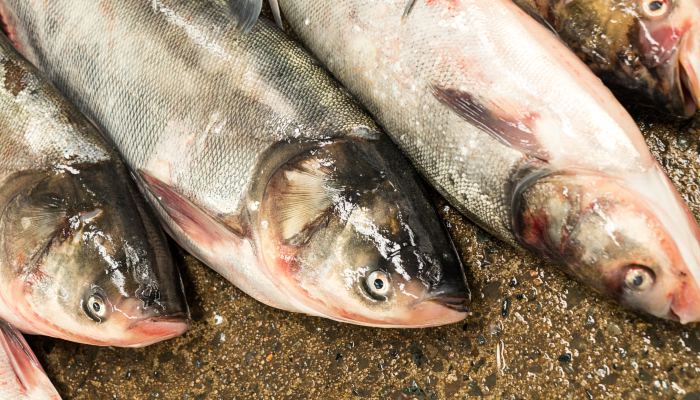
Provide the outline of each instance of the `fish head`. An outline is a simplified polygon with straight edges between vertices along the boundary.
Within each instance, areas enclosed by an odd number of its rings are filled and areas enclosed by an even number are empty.
[[[123,346],[143,346],[182,334],[188,326],[188,312],[180,279],[170,257],[164,237],[141,201],[136,197],[124,170],[115,163],[102,162],[94,164],[73,165],[62,170],[16,177],[14,194],[7,202],[0,221],[2,235],[1,240],[3,262],[9,266],[3,273],[11,275],[6,301],[15,308],[15,313],[27,326],[21,327],[31,332],[88,344]]]
[[[700,320],[700,292],[697,279],[698,257],[698,234],[694,219],[676,195],[668,188],[669,183],[660,170],[655,169],[636,180],[619,180],[596,174],[556,173],[537,176],[529,182],[525,181],[517,191],[514,225],[518,239],[527,247],[565,266],[569,274],[590,285],[599,292],[617,299],[626,306],[666,319],[679,320],[683,323]],[[663,199],[646,196],[644,192],[661,193],[668,192],[670,196]]]
[[[698,79],[700,64],[700,0],[639,0],[636,12],[638,16],[638,47],[641,57],[641,61],[648,71],[647,86],[654,88],[658,101],[667,104],[668,108],[676,114],[687,117],[693,116],[700,105],[700,83]]]
[[[383,135],[381,140],[335,140],[303,153],[286,162],[270,179],[260,209],[258,231],[262,233],[262,247],[266,256],[266,263],[284,283],[286,290],[311,309],[309,313],[356,324],[384,327],[416,327],[440,325],[462,320],[466,315],[469,293],[460,261],[445,229],[425,195],[416,175]]]
[[[665,112],[684,117],[691,117],[699,107],[698,69],[700,62],[700,0],[574,0],[559,3],[553,9],[556,28],[562,37],[587,63],[590,67],[608,83],[620,89],[619,93],[628,94]],[[638,97],[639,92],[645,95],[643,99]]]

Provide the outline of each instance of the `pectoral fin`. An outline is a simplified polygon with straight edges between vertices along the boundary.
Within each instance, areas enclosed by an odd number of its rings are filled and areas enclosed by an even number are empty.
[[[257,21],[262,9],[263,0],[230,0],[229,7],[237,22],[237,26],[241,31],[246,33],[250,31]]]
[[[10,360],[10,366],[17,380],[27,392],[42,382],[43,370],[39,362],[31,351],[29,346],[18,331],[4,322],[0,321],[0,346],[6,353]]]
[[[169,185],[145,171],[140,170],[139,175],[148,191],[155,197],[161,207],[187,237],[198,245],[205,249],[214,249],[217,244],[226,243],[233,245],[240,244],[244,237],[243,232],[237,231],[235,227],[225,223],[218,218],[214,217],[186,198]]]
[[[269,2],[270,4],[273,16],[276,23],[282,30],[283,28],[283,24],[278,0],[270,0]]]
[[[413,8],[416,2],[416,0],[408,0],[406,5],[405,6],[403,14],[403,16],[401,17],[405,18],[409,15]]]
[[[280,175],[273,178],[272,184],[277,190],[271,194],[275,196],[276,209],[274,213],[274,218],[279,227],[283,240],[290,244],[303,244],[313,232],[325,221],[328,214],[332,210],[334,189],[330,187],[329,182],[330,172],[327,168],[322,166],[315,160],[308,160],[295,168],[285,171]]]
[[[433,84],[432,89],[435,98],[448,107],[454,112],[471,124],[479,128],[507,146],[514,148],[527,154],[532,157],[545,161],[549,159],[548,150],[540,144],[534,132],[534,126],[538,116],[533,113],[514,112],[507,110],[501,105],[490,102],[484,102],[467,92],[462,91]]]

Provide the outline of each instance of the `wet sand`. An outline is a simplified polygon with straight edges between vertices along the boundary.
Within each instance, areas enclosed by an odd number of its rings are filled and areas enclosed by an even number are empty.
[[[207,399],[264,398],[268,399],[339,398],[443,399],[472,396],[513,399],[658,398],[700,399],[700,331],[697,326],[684,326],[630,313],[563,275],[556,267],[506,245],[473,226],[436,196],[436,202],[453,236],[468,271],[473,297],[470,315],[463,323],[439,328],[418,330],[382,330],[353,326],[272,309],[251,299],[181,250],[175,249],[183,271],[194,322],[186,336],[144,349],[95,348],[44,338],[29,338],[40,359],[65,399]],[[698,217],[700,213],[700,117],[693,123],[640,122],[649,144]]]
[[[28,338],[43,365],[65,399],[347,399],[445,399],[475,397],[514,399],[629,399],[670,398],[700,400],[700,324],[686,326],[630,313],[565,276],[557,267],[504,244],[473,225],[435,195],[435,201],[449,228],[465,264],[473,295],[470,315],[463,323],[437,328],[418,330],[387,330],[364,328],[272,309],[250,298],[190,256],[174,247],[184,277],[193,318],[191,330],[183,337],[143,349],[94,348],[45,338]],[[653,152],[690,205],[696,217],[700,219],[700,114],[693,122],[654,121],[653,110],[633,110]]]

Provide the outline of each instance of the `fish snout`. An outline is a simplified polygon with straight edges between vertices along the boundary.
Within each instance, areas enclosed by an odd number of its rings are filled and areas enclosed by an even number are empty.
[[[669,319],[677,320],[683,324],[700,321],[700,290],[697,283],[693,278],[680,282],[679,288],[673,296],[671,300],[669,316]]]
[[[429,295],[428,300],[436,304],[461,313],[465,313],[468,312],[468,307],[471,302],[471,297],[470,292],[463,280],[452,280],[454,281],[444,282],[432,289]]]
[[[157,288],[148,287],[136,292],[136,298],[139,310],[143,315],[147,315],[153,317],[180,317],[189,318],[189,307],[184,299],[184,295],[177,288],[165,288],[165,290],[160,290]]]

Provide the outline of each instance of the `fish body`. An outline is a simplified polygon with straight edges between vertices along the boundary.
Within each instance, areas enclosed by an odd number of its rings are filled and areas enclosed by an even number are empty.
[[[225,1],[154,0],[85,1],[62,0],[49,2],[2,1],[2,16],[18,48],[108,133],[141,183],[169,231],[182,246],[253,297],[274,307],[360,324],[392,327],[437,325],[464,319],[468,293],[459,261],[449,239],[407,161],[373,122],[311,57],[269,22],[258,23],[248,34],[241,35]]]
[[[625,97],[653,107],[661,113],[668,113],[682,117],[691,117],[697,112],[700,101],[700,1],[696,0],[513,0],[521,7],[552,28],[560,37],[593,71]]]
[[[697,223],[649,151],[634,121],[594,74],[557,38],[509,1],[415,1],[409,8],[406,1],[337,0],[333,2],[279,0],[282,13],[303,42],[369,110],[435,187],[464,214],[505,241],[516,243],[564,266],[567,272],[602,293],[612,296],[626,305],[665,318],[693,321],[700,318],[700,307],[697,280],[700,276],[700,251]]]
[[[60,400],[60,397],[27,343],[19,332],[12,326],[0,320],[0,397],[4,400]]]
[[[152,213],[138,194],[117,154],[94,127],[28,62],[14,50],[8,39],[0,34],[0,213],[0,317],[27,333],[45,335],[88,344],[118,346],[142,346],[181,334],[188,327],[188,313],[181,281],[170,257],[165,238]]]

